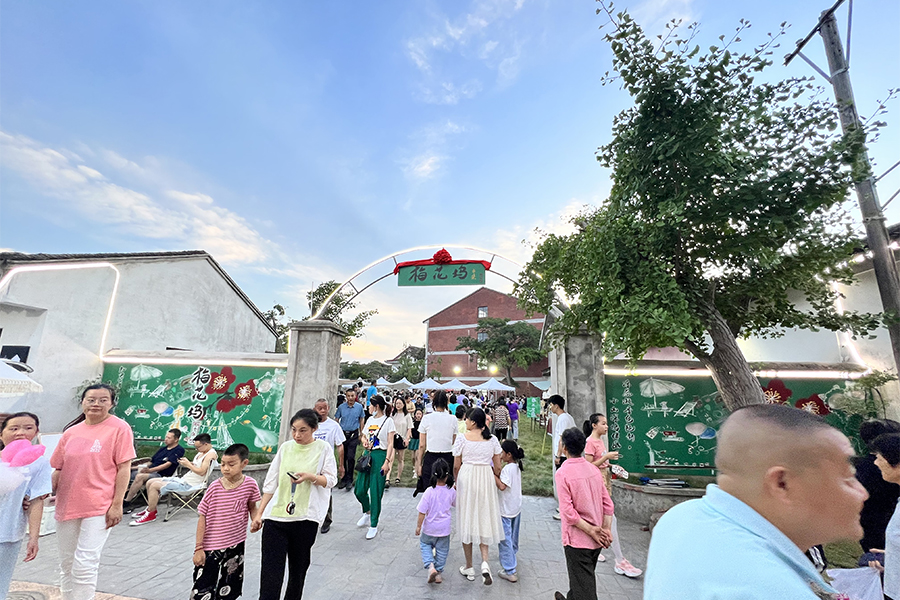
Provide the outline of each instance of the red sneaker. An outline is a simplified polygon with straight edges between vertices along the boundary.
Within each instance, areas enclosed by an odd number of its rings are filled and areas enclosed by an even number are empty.
[[[156,520],[157,516],[157,511],[148,512],[144,515],[137,519],[132,520],[132,522],[128,525],[133,526],[138,526],[152,522]]]

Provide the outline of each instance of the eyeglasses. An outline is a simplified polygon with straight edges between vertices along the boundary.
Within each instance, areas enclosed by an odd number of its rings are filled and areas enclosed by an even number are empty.
[[[99,405],[112,403],[109,398],[102,398],[98,399],[96,398],[85,397],[82,401],[87,404],[91,405],[95,404]]]

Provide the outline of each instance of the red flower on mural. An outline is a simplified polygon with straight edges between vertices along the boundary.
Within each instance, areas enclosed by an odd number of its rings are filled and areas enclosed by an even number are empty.
[[[793,393],[790,389],[787,388],[781,379],[776,378],[771,380],[763,389],[765,399],[767,403],[774,404],[787,404]]]
[[[434,264],[443,264],[450,263],[453,259],[449,252],[445,249],[441,249],[434,254],[433,257]]]
[[[827,415],[831,412],[819,394],[812,394],[810,397],[798,400],[795,404],[795,407],[804,410],[808,411],[821,416]]]
[[[234,396],[230,396],[224,397],[217,402],[216,409],[220,412],[225,413],[229,412],[239,406],[251,405],[252,401],[259,393],[256,388],[254,380],[250,378],[247,382],[237,385],[234,391]]]
[[[210,394],[223,394],[227,393],[230,387],[236,379],[231,367],[225,366],[221,372],[212,372],[210,380],[205,390],[205,393]]]

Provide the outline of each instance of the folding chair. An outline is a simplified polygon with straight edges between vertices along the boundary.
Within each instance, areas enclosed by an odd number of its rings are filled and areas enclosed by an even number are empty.
[[[183,509],[187,508],[197,514],[199,504],[208,486],[213,470],[218,467],[218,461],[211,461],[207,472],[206,479],[202,485],[183,491],[173,491],[169,492],[165,495],[167,499],[167,510],[163,521],[166,522],[173,516]]]

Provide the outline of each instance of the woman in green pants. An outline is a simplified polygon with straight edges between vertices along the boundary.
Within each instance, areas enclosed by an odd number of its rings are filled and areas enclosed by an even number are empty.
[[[367,421],[363,429],[362,444],[371,457],[371,467],[367,473],[358,472],[355,485],[355,494],[362,506],[363,514],[356,526],[363,527],[369,525],[365,539],[373,539],[377,534],[377,528],[386,481],[390,477],[394,454],[393,440],[396,430],[393,420],[385,414],[386,402],[382,396],[376,394],[371,400],[371,406],[375,412]]]

